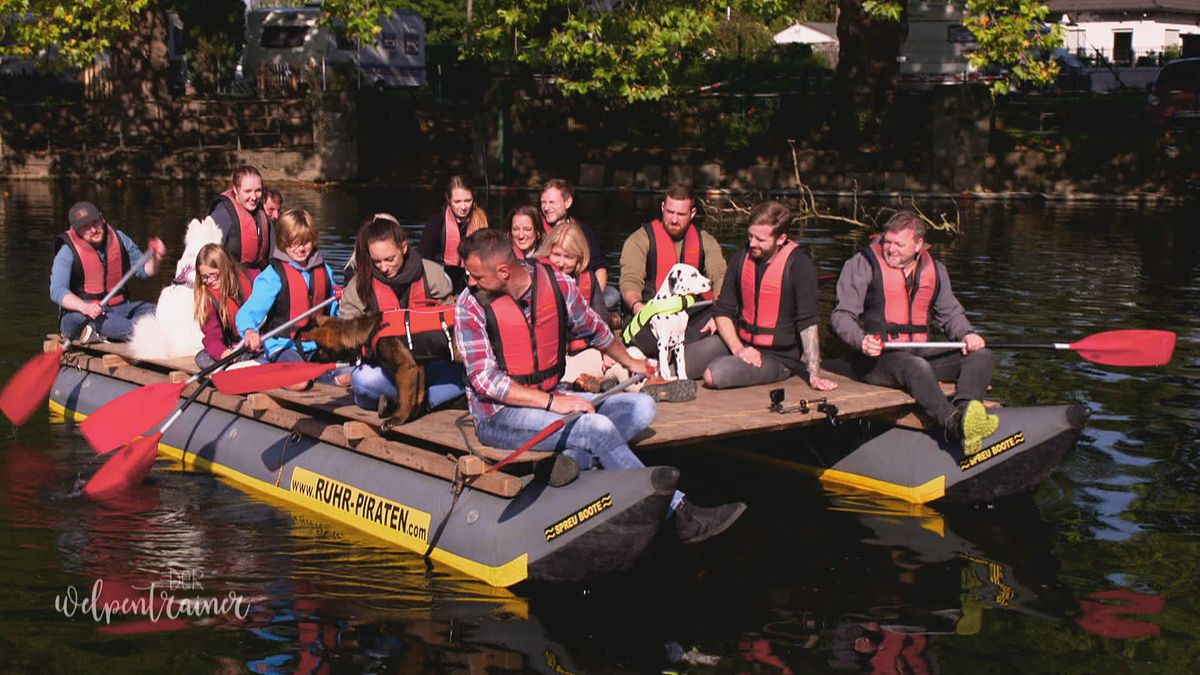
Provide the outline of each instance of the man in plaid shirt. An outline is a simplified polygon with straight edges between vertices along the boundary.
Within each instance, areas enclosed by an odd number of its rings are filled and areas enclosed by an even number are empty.
[[[561,417],[577,410],[585,413],[568,426],[533,447],[539,450],[556,450],[574,460],[583,471],[597,466],[611,470],[644,468],[627,443],[653,421],[657,408],[652,398],[644,394],[618,393],[594,408],[587,393],[570,393],[558,383],[551,390],[519,383],[501,368],[489,338],[485,305],[506,295],[518,303],[525,321],[519,329],[528,331],[536,273],[535,262],[519,261],[503,232],[485,228],[465,238],[460,245],[460,257],[477,287],[463,291],[456,300],[455,340],[466,370],[468,403],[480,441],[497,448],[516,448]],[[634,373],[646,373],[651,366],[647,361],[632,358],[580,293],[574,282],[560,273],[548,270],[564,297],[567,339],[582,339]],[[675,515],[677,533],[684,543],[698,542],[725,531],[746,509],[741,502],[709,508],[695,506],[677,491],[672,499],[670,512]]]

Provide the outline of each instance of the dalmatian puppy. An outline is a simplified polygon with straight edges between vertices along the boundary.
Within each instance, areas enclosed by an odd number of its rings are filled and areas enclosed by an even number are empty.
[[[656,338],[658,351],[658,370],[661,377],[667,381],[686,379],[686,368],[684,342],[689,319],[688,311],[680,311],[672,314],[656,315],[650,321],[650,327]],[[664,300],[674,296],[699,295],[713,290],[711,282],[694,267],[687,264],[679,263],[672,266],[659,289],[652,300]]]

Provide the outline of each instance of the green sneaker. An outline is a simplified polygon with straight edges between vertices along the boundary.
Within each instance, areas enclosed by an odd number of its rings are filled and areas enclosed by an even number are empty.
[[[982,441],[995,432],[1000,424],[998,416],[988,414],[983,403],[977,400],[973,400],[968,403],[962,416],[962,437],[963,451],[966,456],[971,456],[979,452],[982,448]]]

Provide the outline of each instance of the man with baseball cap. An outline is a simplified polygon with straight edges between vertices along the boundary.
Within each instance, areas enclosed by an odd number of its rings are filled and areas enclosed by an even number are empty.
[[[96,206],[89,202],[77,202],[68,211],[69,229],[58,237],[51,273],[50,288],[51,299],[61,307],[60,331],[69,338],[90,340],[94,334],[114,341],[126,341],[132,333],[132,324],[137,317],[155,312],[155,305],[141,301],[128,301],[123,291],[119,289],[103,307],[100,302],[142,256],[132,239],[109,224]],[[136,274],[140,278],[148,278],[156,273],[166,250],[162,241],[156,237],[149,240],[148,247],[150,254]]]

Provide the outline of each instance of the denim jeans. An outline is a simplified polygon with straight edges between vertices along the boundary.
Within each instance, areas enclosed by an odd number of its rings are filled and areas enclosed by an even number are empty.
[[[155,313],[155,305],[149,302],[137,301],[129,301],[106,308],[105,313],[93,320],[76,311],[64,311],[60,321],[60,331],[70,339],[78,339],[85,325],[90,321],[97,332],[106,339],[113,341],[127,341],[133,333],[133,323],[138,317]]]
[[[645,466],[630,449],[628,442],[652,423],[656,415],[656,403],[648,395],[637,393],[614,394],[598,406],[596,414],[583,414],[564,428],[535,445],[533,449],[561,452],[575,460],[581,471],[598,467],[613,470],[641,468]],[[483,443],[497,448],[516,449],[563,415],[530,407],[506,406],[493,416],[476,422],[477,435]],[[672,512],[683,499],[683,493],[676,491],[671,503]],[[589,400],[596,395],[585,393],[572,393]]]
[[[435,360],[424,363],[427,392],[426,400],[432,409],[464,395],[464,372],[462,366],[450,360]],[[376,410],[380,396],[396,397],[398,392],[393,379],[392,374],[377,366],[365,364],[351,370],[351,389],[355,405],[368,410]]]

